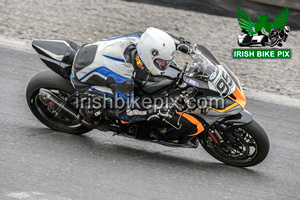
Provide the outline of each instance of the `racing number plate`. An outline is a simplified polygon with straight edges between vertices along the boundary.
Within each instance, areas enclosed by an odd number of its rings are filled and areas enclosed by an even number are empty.
[[[219,65],[219,73],[217,77],[211,82],[209,83],[212,83],[208,85],[212,86],[210,85],[212,84],[214,88],[220,95],[220,96],[224,98],[231,94],[235,91],[235,84],[233,80],[229,74],[226,71],[223,67],[224,66]]]

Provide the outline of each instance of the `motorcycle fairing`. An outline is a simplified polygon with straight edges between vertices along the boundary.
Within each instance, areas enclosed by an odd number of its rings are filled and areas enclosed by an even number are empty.
[[[193,57],[193,61],[187,73],[186,77],[184,77],[184,81],[190,85],[200,88],[218,92],[221,97],[226,97],[234,92],[235,88],[235,83],[231,77],[221,64],[217,64],[212,60],[200,51],[198,49]]]
[[[197,45],[196,48],[197,49],[200,51],[216,65],[220,65],[220,63],[216,57],[205,47],[201,45]]]
[[[175,83],[176,82],[172,79],[170,79],[166,77],[165,78],[161,78],[158,82],[154,82],[148,81],[146,85],[143,87],[143,91],[147,94],[152,94],[158,91]]]
[[[250,123],[252,121],[253,117],[245,108],[244,110],[239,113],[235,115],[229,116],[228,117],[219,119],[218,122],[220,122],[222,124],[227,124],[238,125],[242,125]]]
[[[225,109],[227,110],[223,112],[219,112],[219,110],[210,108],[211,107],[207,107],[208,111],[207,109],[206,113],[203,113],[203,109],[202,108],[198,108],[191,113],[198,115],[199,116],[209,124],[211,125],[212,124],[216,121],[221,118],[225,118],[228,116],[235,115],[243,111],[243,108],[235,104],[235,106],[234,107],[230,107],[230,109]]]
[[[185,118],[193,124],[196,125],[197,129],[198,130],[194,133],[190,135],[187,136],[195,136],[203,132],[205,129],[201,122],[193,116],[189,114],[185,113],[177,112],[178,115],[182,115],[181,114],[183,115],[181,116]]]
[[[217,120],[218,118],[237,114],[241,112],[244,108],[247,102],[243,94],[238,88],[239,87],[235,86],[236,87],[235,92],[228,96],[227,98],[223,99],[225,103],[225,105],[225,106],[219,109],[208,105],[203,105],[202,108],[197,108],[193,113],[198,115],[202,117],[208,124],[211,124]],[[226,103],[229,99],[231,102]],[[202,111],[205,109],[205,112]]]
[[[247,103],[247,101],[242,91],[236,86],[234,87],[236,87],[234,92],[229,96],[227,97],[234,101],[244,109],[244,108]]]
[[[166,124],[162,124],[166,127],[166,131],[167,131],[164,135],[165,141],[171,141],[178,140],[180,144],[181,143],[183,144],[196,137],[203,133],[203,132],[206,128],[208,124],[201,118],[199,116],[195,115],[192,113],[185,113],[177,112],[172,118],[168,119],[165,120],[169,122]]]
[[[202,53],[201,51],[197,50],[193,58],[193,61],[189,70],[183,80],[188,84],[198,88],[205,89],[216,92],[216,96],[211,98],[221,99],[223,103],[223,106],[215,106],[207,104],[203,104],[202,107],[195,110],[194,113],[199,115],[204,116],[205,120],[212,122],[221,117],[221,116],[234,115],[242,111],[244,108],[247,102],[241,89],[240,83],[234,74],[229,70],[227,66],[213,60],[211,55],[210,57],[206,56],[209,52],[206,48],[206,54]]]
[[[211,73],[210,78],[212,74],[216,74],[214,79],[210,80],[208,80],[208,86],[210,90],[213,90],[219,93],[221,97],[226,97],[230,94],[232,94],[235,90],[235,84],[231,77],[227,72],[222,65],[215,65],[219,68],[216,71]]]
[[[144,73],[142,74],[144,75],[136,75],[135,81],[137,90],[141,91],[146,94],[153,94],[158,92],[164,89],[164,88],[174,84],[176,82],[176,78],[180,70],[175,66],[171,65],[170,65],[164,74],[165,75],[155,76],[142,70],[140,73]],[[137,74],[140,72],[137,70]]]
[[[66,79],[69,79],[71,72],[71,68],[73,61],[75,55],[80,46],[75,43],[68,40],[34,40],[32,43],[33,48],[38,52],[41,59],[48,67],[61,76]]]

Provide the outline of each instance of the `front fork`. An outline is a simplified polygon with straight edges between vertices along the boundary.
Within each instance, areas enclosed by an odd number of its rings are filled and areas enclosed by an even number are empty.
[[[224,141],[222,137],[218,132],[217,130],[209,130],[208,133],[214,142],[214,143],[219,144],[219,143],[223,143]]]
[[[220,129],[222,128],[215,126],[217,125],[214,125],[210,127],[208,131],[208,134],[212,140],[211,142],[215,143],[210,145],[211,146],[215,145],[219,147],[228,148],[234,141],[234,136],[233,138],[231,131],[236,127],[232,126],[228,127],[225,129]]]

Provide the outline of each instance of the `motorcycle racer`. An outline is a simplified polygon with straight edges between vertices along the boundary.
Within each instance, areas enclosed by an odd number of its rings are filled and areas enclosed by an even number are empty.
[[[82,92],[91,91],[99,94],[121,99],[130,104],[129,100],[133,95],[135,81],[144,80],[149,76],[158,76],[163,74],[172,62],[174,58],[175,50],[179,50],[184,53],[192,53],[192,48],[190,43],[183,39],[174,36],[156,28],[150,27],[144,32],[140,32],[128,35],[119,36],[119,37],[102,40],[92,44],[83,45],[77,53],[75,57],[72,69],[71,80],[77,91]],[[121,109],[110,110],[110,114],[120,119],[128,122],[145,120],[149,114],[153,114],[154,110],[132,109],[128,106]]]

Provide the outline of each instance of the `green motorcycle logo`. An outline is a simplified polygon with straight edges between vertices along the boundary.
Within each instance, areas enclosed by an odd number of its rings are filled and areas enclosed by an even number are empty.
[[[288,8],[282,10],[278,16],[272,22],[268,22],[269,16],[267,15],[258,15],[258,22],[253,22],[243,10],[237,7],[237,14],[239,25],[242,30],[243,34],[238,36],[238,42],[239,46],[251,46],[261,44],[259,45],[265,46],[267,45],[272,47],[277,45],[282,47],[282,42],[285,42],[291,29],[287,25],[288,18],[289,12]],[[258,37],[253,35],[258,34]]]

